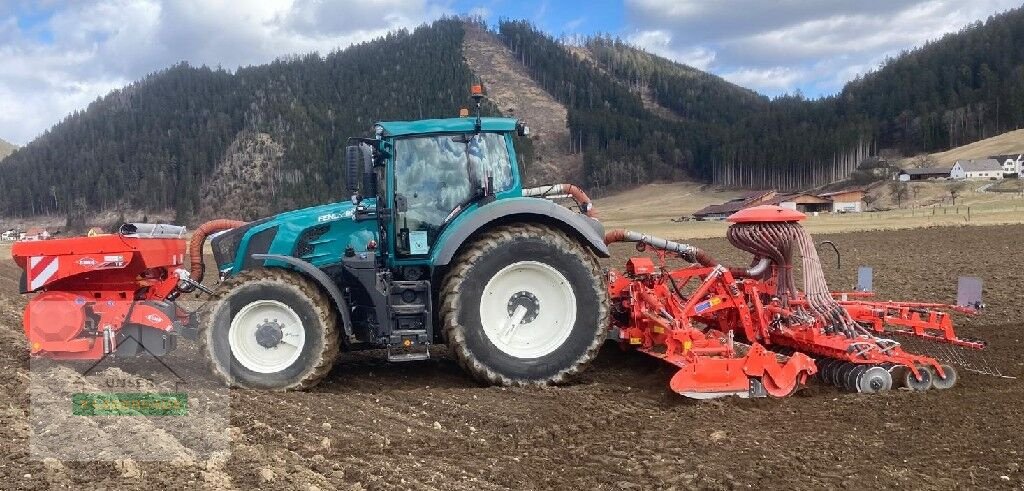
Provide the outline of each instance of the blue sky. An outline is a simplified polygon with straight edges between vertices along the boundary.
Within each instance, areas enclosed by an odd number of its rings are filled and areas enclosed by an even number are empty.
[[[115,88],[179,61],[229,68],[267,62],[284,55],[317,51],[323,53],[382,35],[390,30],[413,27],[446,15],[475,14],[494,25],[500,18],[527,19],[555,36],[612,34],[654,53],[712,72],[733,82],[771,96],[798,91],[811,98],[835,93],[848,81],[894,55],[1018,5],[1020,0],[693,0],[119,0],[0,0],[0,138],[23,145],[69,114]]]

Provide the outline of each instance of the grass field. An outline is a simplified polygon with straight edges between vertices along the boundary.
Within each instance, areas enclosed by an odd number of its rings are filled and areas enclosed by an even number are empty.
[[[943,152],[935,153],[930,155],[930,160],[937,164],[950,165],[961,159],[971,159],[986,158],[994,155],[1015,154],[1024,153],[1024,129],[1008,132]]]
[[[942,200],[946,194],[944,182],[913,183],[921,189],[916,198],[912,196],[899,208],[887,211],[843,214],[823,214],[808,217],[804,225],[813,233],[835,233],[855,231],[903,229],[937,226],[966,225],[984,225],[1024,223],[1024,197],[1011,193],[982,192],[976,189],[989,182],[973,181],[958,199],[956,206],[951,204],[921,205]],[[599,216],[607,229],[625,228],[673,239],[720,237],[724,235],[729,223],[724,221],[671,221],[688,215],[709,204],[720,203],[740,194],[740,192],[714,190],[695,183],[650,184],[618,194],[595,200]]]

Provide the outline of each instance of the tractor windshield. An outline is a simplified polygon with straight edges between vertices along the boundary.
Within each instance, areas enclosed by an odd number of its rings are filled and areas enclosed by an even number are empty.
[[[492,178],[495,193],[512,188],[511,164],[504,136],[496,133],[482,133],[474,135],[439,135],[399,139],[395,143],[395,199],[398,212],[397,233],[408,235],[397,239],[400,255],[427,255],[447,217],[460,205],[469,201],[483,184],[488,175]]]

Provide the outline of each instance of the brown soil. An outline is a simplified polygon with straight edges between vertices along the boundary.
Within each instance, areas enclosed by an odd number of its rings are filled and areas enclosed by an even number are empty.
[[[0,262],[0,395],[0,479],[6,489],[72,488],[143,489],[513,489],[805,488],[1019,488],[1024,486],[1024,396],[1020,380],[963,373],[960,384],[952,390],[917,393],[898,391],[871,396],[842,393],[830,387],[813,386],[788,399],[690,401],[667,390],[672,370],[659,362],[608,345],[579,383],[551,389],[507,389],[477,386],[445,355],[423,363],[387,364],[378,353],[346,354],[323,384],[306,393],[231,392],[231,454],[196,462],[69,462],[31,460],[28,449],[28,358],[19,325],[23,300],[14,293],[17,270],[9,260]],[[1019,249],[1024,226],[921,229],[820,236],[835,241],[843,252],[843,271],[837,271],[829,253],[823,253],[828,278],[835,288],[851,286],[858,264],[875,267],[875,286],[881,296],[941,301],[953,300],[958,275],[979,275],[985,280],[988,312],[963,322],[963,333],[989,340],[988,360],[1009,376],[1024,377],[1022,345],[1024,258]],[[726,262],[744,261],[722,238],[696,241]],[[620,246],[608,266],[617,266],[633,251]]]

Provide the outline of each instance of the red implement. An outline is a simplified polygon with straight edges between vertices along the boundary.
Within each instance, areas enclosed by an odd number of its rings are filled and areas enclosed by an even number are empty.
[[[953,368],[931,357],[912,353],[884,335],[895,334],[966,348],[983,349],[984,342],[957,337],[950,313],[974,314],[974,309],[937,304],[868,301],[863,293],[832,293],[827,290],[812,240],[798,223],[806,215],[775,206],[759,206],[732,215],[728,238],[736,247],[754,254],[750,268],[727,268],[696,247],[621,229],[607,233],[606,242],[635,241],[639,249],[654,248],[658,261],[645,256],[628,259],[625,273],[609,272],[609,285],[614,327],[622,344],[681,367],[669,384],[674,391],[690,397],[789,395],[816,373],[824,381],[850,391],[873,394],[899,385],[915,390],[952,388],[958,378]],[[791,256],[796,251],[802,256],[802,289],[797,288]],[[676,255],[695,265],[674,270],[665,267],[666,256]]]
[[[41,241],[19,242],[12,245],[12,257],[24,271],[21,286],[22,293],[36,293],[25,308],[24,327],[32,354],[64,359],[98,359],[112,352],[121,344],[127,343],[119,353],[137,353],[143,348],[159,356],[174,347],[174,337],[166,335],[187,322],[188,315],[168,300],[174,297],[181,274],[176,270],[184,264],[185,244],[180,227],[166,227],[162,233],[144,237],[137,234],[115,234]]]

